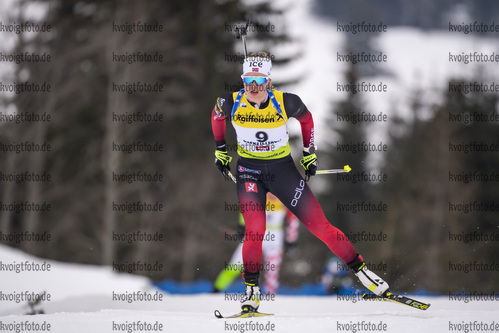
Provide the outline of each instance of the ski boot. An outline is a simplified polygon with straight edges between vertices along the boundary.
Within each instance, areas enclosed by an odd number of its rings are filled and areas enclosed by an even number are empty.
[[[348,267],[352,270],[362,284],[368,289],[378,296],[382,296],[389,289],[389,285],[384,280],[367,268],[364,262],[362,257],[358,254],[354,260],[349,263],[347,263]]]
[[[259,304],[259,299],[261,294],[260,291],[260,287],[257,285],[252,285],[246,284],[246,292],[241,302],[241,308],[243,312],[255,312],[258,310]]]
[[[244,276],[245,280],[246,288],[245,294],[241,301],[241,308],[243,312],[256,312],[258,309],[260,301],[260,297],[261,293],[260,288],[258,283],[259,277],[259,273],[253,274],[244,272]]]

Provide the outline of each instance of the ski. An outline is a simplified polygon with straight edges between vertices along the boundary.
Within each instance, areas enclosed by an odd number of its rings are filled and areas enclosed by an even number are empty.
[[[426,310],[430,307],[430,303],[426,304],[405,296],[399,295],[389,291],[384,294],[380,296],[373,294],[363,294],[363,298],[369,300],[387,301],[401,304],[405,305],[422,310]]]
[[[235,318],[249,318],[256,317],[271,316],[275,315],[272,313],[264,313],[256,311],[242,311],[238,313],[231,315],[227,316],[223,316],[218,310],[215,310],[214,313],[217,318],[222,318],[226,319]]]

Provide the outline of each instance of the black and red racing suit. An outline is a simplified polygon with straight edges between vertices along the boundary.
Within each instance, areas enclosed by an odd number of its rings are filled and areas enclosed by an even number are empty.
[[[294,118],[300,122],[304,148],[314,145],[314,125],[312,115],[297,95],[271,90],[276,99],[268,99],[258,107],[246,99],[244,93],[240,98],[239,104],[234,109],[234,102],[237,98],[237,92],[224,94],[218,98],[215,106],[212,111],[212,129],[217,147],[223,147],[225,143],[226,119],[230,119],[236,131],[238,156],[236,177],[237,181],[237,193],[242,214],[246,223],[246,235],[243,247],[244,274],[258,274],[261,268],[262,242],[266,229],[265,208],[267,192],[271,192],[317,237],[325,243],[334,254],[347,263],[352,261],[358,256],[351,243],[342,231],[335,227],[327,220],[319,203],[296,167],[290,153],[287,125],[288,118]]]

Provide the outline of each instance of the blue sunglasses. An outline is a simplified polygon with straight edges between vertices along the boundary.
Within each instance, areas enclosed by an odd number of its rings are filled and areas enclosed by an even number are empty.
[[[250,85],[254,82],[256,82],[257,85],[260,85],[268,82],[269,78],[268,77],[258,76],[245,76],[247,77],[241,76],[243,80],[244,83]]]

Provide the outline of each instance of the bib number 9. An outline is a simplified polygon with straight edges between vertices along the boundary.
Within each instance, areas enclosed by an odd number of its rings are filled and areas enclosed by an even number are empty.
[[[263,142],[268,141],[268,134],[266,132],[260,131],[255,134],[255,135],[258,142]]]

